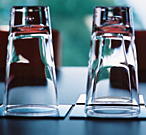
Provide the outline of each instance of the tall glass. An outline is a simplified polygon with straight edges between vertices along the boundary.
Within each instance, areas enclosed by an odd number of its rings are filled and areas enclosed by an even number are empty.
[[[6,74],[6,89],[4,95],[4,101],[3,105],[4,109],[4,115],[21,116],[51,116],[58,115],[58,107],[56,81],[56,76],[55,71],[53,51],[52,42],[52,36],[50,18],[49,7],[38,6],[34,6],[28,7],[30,6],[21,7],[12,7],[11,12],[10,31],[8,39],[9,41],[7,49]]]
[[[93,28],[91,38],[91,43],[89,55],[88,72],[87,86],[86,95],[86,108],[85,110],[88,116],[103,117],[107,116],[112,117],[135,117],[140,113],[139,96],[138,82],[137,65],[136,50],[134,42],[135,37],[134,33],[132,11],[131,7],[95,7],[94,9],[93,24]]]

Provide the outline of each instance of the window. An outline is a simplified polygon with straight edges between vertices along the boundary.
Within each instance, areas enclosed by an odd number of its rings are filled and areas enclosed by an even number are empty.
[[[52,28],[55,29],[59,30],[62,36],[62,65],[65,66],[87,66],[88,64],[88,55],[90,43],[90,37],[92,25],[92,18],[93,10],[94,6],[132,6],[134,10],[135,29],[145,29],[146,27],[146,19],[145,15],[143,11],[146,10],[144,6],[145,6],[145,0],[132,1],[128,0],[95,0],[43,0],[14,0],[16,1],[8,0],[3,0],[5,1],[1,1],[0,8],[0,25],[2,25],[9,24],[10,16],[10,8],[13,6],[32,5],[36,5],[49,6],[50,8],[51,20],[52,24]]]

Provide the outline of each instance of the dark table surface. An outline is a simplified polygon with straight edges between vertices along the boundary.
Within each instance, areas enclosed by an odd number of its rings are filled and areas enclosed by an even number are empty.
[[[146,135],[146,120],[132,119],[70,119],[68,114],[66,118],[62,119],[37,118],[11,118],[0,118],[0,135]],[[87,68],[85,67],[62,67],[58,70],[57,81],[58,90],[59,98],[59,103],[62,104],[67,104],[69,105],[74,104],[80,95],[85,93],[86,85],[87,72]],[[146,83],[140,83],[139,85],[140,89],[140,94],[144,95],[144,100],[146,97]]]

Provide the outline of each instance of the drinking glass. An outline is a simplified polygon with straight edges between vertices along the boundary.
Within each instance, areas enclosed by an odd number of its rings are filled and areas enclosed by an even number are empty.
[[[51,28],[49,7],[45,6],[16,6],[11,9],[10,31],[8,39],[9,40],[7,50],[6,73],[6,89],[4,93],[4,99],[3,103],[4,115],[19,116],[57,116],[58,114],[57,87],[56,89],[56,78],[54,62],[53,50],[52,43],[52,35]]]
[[[93,22],[93,26],[91,38],[91,44],[89,53],[88,74],[86,94],[86,104],[85,111],[87,116],[100,117],[136,117],[140,112],[139,97],[138,80],[137,65],[136,50],[134,40],[135,39],[134,32],[132,10],[132,8],[128,7],[95,7],[94,10]]]

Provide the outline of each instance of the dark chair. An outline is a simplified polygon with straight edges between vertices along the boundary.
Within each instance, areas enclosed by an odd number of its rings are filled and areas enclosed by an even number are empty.
[[[146,82],[146,31],[135,31],[135,40],[137,52],[138,66],[139,80],[141,82]]]
[[[56,68],[60,67],[62,63],[62,40],[60,32],[57,30],[53,29],[52,32],[52,36],[53,44],[54,54],[55,64]],[[5,65],[6,51],[7,51],[6,47],[7,49],[8,39],[8,26],[6,25],[4,26],[0,26],[0,51],[1,49],[0,58],[0,68]]]

